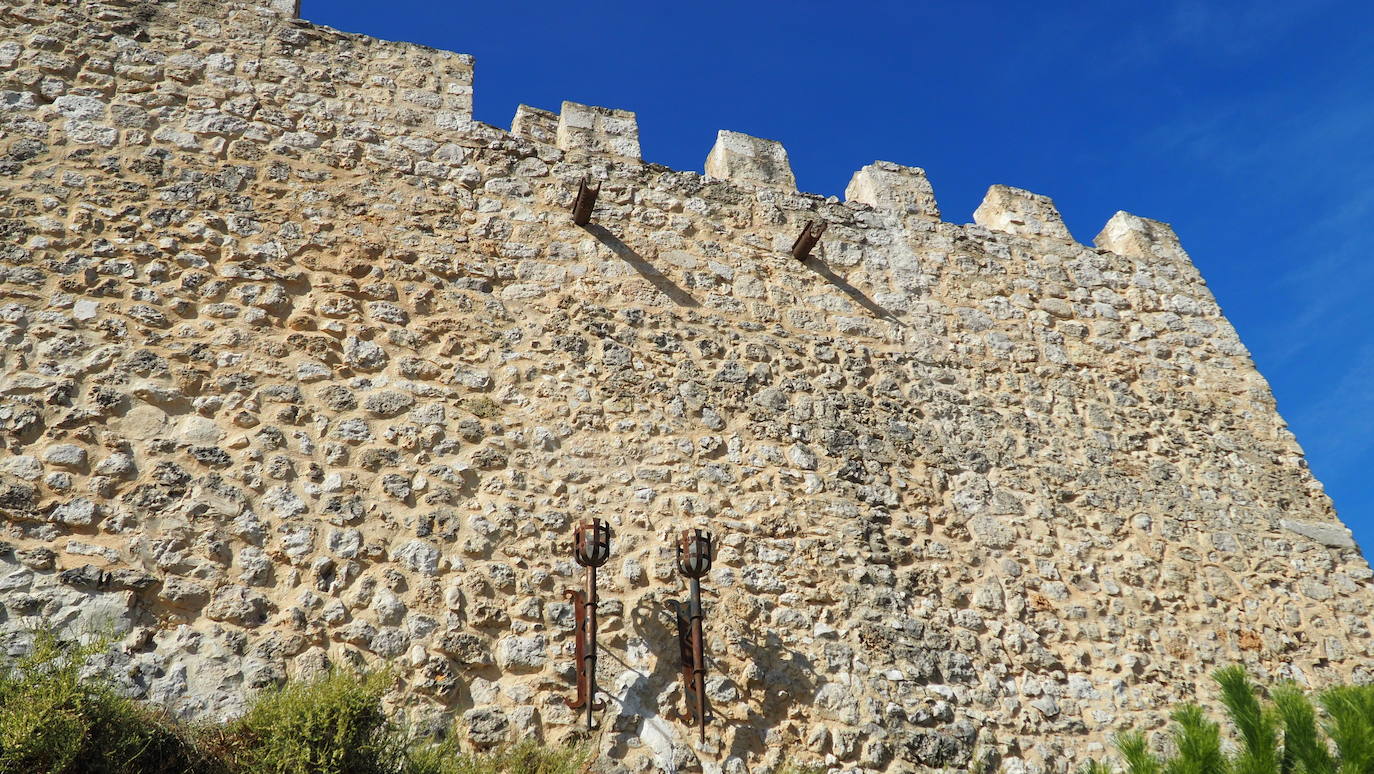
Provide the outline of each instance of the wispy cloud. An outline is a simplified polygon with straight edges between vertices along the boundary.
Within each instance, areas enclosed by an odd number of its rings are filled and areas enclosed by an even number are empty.
[[[1243,59],[1264,53],[1274,41],[1288,33],[1294,26],[1328,11],[1338,0],[1307,0],[1302,2],[1287,0],[1175,0],[1152,5],[1149,10],[1130,14],[1129,23],[1122,25],[1115,62],[1122,67],[1138,67],[1151,66],[1182,55],[1214,61]]]

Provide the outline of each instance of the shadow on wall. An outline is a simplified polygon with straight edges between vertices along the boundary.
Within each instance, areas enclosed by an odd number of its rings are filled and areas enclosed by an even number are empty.
[[[593,235],[603,244],[624,260],[657,289],[679,306],[690,307],[700,307],[700,303],[678,285],[660,272],[634,250],[605,228],[595,223],[588,223],[582,227]]]
[[[693,732],[680,719],[680,691],[674,689],[678,682],[676,621],[668,607],[669,597],[663,593],[650,592],[638,599],[630,612],[633,631],[641,640],[626,648],[627,662],[612,653],[607,654],[626,669],[611,698],[619,707],[619,716],[614,722],[611,755],[623,760],[635,740],[649,748],[661,767],[673,761],[675,744],[691,738]],[[668,706],[660,704],[666,698]]]
[[[815,666],[804,654],[786,646],[776,632],[752,630],[753,638],[738,633],[730,645],[741,651],[749,661],[762,670],[761,680],[747,682],[741,687],[742,693],[739,702],[747,707],[747,719],[734,722],[737,728],[729,750],[723,758],[736,757],[746,759],[751,755],[759,755],[768,750],[768,729],[785,729],[793,705],[813,705],[819,688]]]
[[[730,695],[721,707],[711,707],[712,722],[707,725],[708,738],[728,737],[730,745],[715,756],[717,764],[735,756],[741,760],[767,752],[767,731],[784,727],[794,706],[814,703],[818,688],[816,668],[806,656],[786,646],[776,632],[764,630],[747,633],[728,627],[707,636],[708,684]],[[612,757],[623,759],[636,742],[648,748],[665,771],[693,765],[683,757],[698,733],[692,721],[684,716],[686,708],[681,683],[676,618],[669,604],[676,600],[672,593],[652,592],[643,595],[629,612],[633,632],[640,641],[629,643],[624,661],[611,649],[603,653],[625,670],[610,695],[618,716],[608,717]],[[741,676],[720,671],[719,662],[711,658],[712,643],[718,650],[731,649],[759,668],[759,678],[744,686],[734,682]]]
[[[902,327],[908,327],[896,315],[879,304],[835,273],[815,255],[810,255],[800,262],[847,295],[855,302],[875,316],[888,321]]]

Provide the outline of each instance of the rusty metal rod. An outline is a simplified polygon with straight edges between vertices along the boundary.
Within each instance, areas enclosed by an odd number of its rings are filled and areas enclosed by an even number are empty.
[[[707,718],[706,709],[706,700],[704,684],[706,671],[704,651],[703,616],[700,593],[700,582],[698,578],[690,578],[690,604],[689,613],[691,621],[692,650],[693,662],[692,667],[697,719],[699,728],[699,740],[705,743]]]
[[[574,225],[584,226],[589,223],[600,189],[600,183],[593,189],[589,184],[588,178],[584,177],[579,184],[579,190],[572,209]]]
[[[809,220],[801,233],[794,242],[790,253],[797,261],[803,261],[810,256],[811,251],[815,246],[828,227],[828,223],[824,221],[813,221]]]
[[[587,600],[584,620],[586,629],[585,634],[587,643],[584,653],[584,677],[586,685],[586,719],[588,730],[596,728],[593,713],[595,708],[597,647],[597,613],[596,566],[588,566],[586,574],[587,591],[586,592]]]
[[[585,666],[586,637],[585,616],[585,598],[583,592],[570,589],[565,592],[565,597],[571,600],[574,605],[575,625],[574,636],[576,684],[577,698],[564,698],[568,708],[579,709],[586,703],[587,690]]]

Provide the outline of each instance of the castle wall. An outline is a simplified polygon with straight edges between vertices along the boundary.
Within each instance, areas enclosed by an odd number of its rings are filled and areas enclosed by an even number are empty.
[[[394,704],[423,726],[441,729],[451,714],[475,747],[531,736],[560,741],[582,733],[571,709],[572,613],[561,592],[581,582],[566,546],[573,522],[598,515],[615,526],[614,555],[602,579],[600,682],[613,697],[597,739],[611,770],[761,771],[789,756],[850,770],[909,771],[987,761],[1007,772],[1064,770],[1126,728],[1162,729],[1170,703],[1208,691],[1207,672],[1228,662],[1313,684],[1368,677],[1370,572],[1278,414],[1267,386],[1168,225],[1119,212],[1090,247],[1073,242],[1049,198],[995,185],[969,225],[945,223],[921,169],[878,161],[856,172],[845,202],[797,192],[780,143],[722,131],[701,175],[642,163],[633,113],[565,103],[558,114],[522,106],[511,132],[471,121],[471,58],[312,26],[273,4],[43,1],[0,8],[0,424],[0,625],[13,651],[36,624],[116,635],[109,659],[125,689],[191,717],[230,717],[255,689],[338,665],[395,665]],[[670,600],[683,597],[668,542],[684,526],[708,526],[722,542],[706,601],[714,723],[703,746],[675,716],[682,703]],[[584,176],[602,187],[591,225],[573,226],[568,210]],[[799,263],[788,251],[808,220],[829,224],[811,259]]]

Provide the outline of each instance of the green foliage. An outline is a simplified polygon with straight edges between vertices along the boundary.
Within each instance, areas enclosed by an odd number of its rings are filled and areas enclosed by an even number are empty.
[[[1228,769],[1227,764],[1221,751],[1220,728],[1217,724],[1206,719],[1201,708],[1192,704],[1178,708],[1171,716],[1174,723],[1174,744],[1177,752],[1164,766],[1165,774],[1220,774]]]
[[[1127,774],[1160,774],[1163,766],[1160,760],[1150,752],[1147,740],[1140,732],[1132,732],[1120,735],[1115,739],[1115,743],[1127,765]]]
[[[1315,711],[1312,704],[1299,688],[1289,682],[1276,688],[1272,693],[1272,700],[1283,731],[1283,762],[1282,771],[1309,774],[1325,774],[1335,771],[1335,765],[1317,725]]]
[[[290,683],[259,695],[242,718],[231,725],[227,732],[240,748],[235,769],[246,774],[397,774],[405,769],[404,737],[385,715],[380,699],[393,678],[387,672],[359,675],[336,671],[309,682]]]
[[[108,647],[103,639],[84,646],[60,641],[52,632],[37,632],[32,650],[25,656],[0,667],[0,771],[18,774],[59,774],[79,772],[93,774],[172,774],[194,770],[199,757],[187,735],[164,717],[112,691],[107,685],[82,679],[81,671],[88,660]],[[211,767],[201,766],[196,770],[213,771]]]
[[[1374,773],[1374,686],[1339,686],[1326,691],[1318,698],[1329,718],[1324,729],[1337,749],[1340,760],[1338,771],[1342,774],[1361,774]]]
[[[29,655],[0,665],[0,772],[7,774],[498,774],[581,774],[591,754],[584,748],[550,748],[530,741],[485,755],[465,754],[453,740],[437,743],[411,743],[404,729],[389,721],[381,700],[392,679],[387,673],[357,674],[336,671],[313,681],[294,683],[257,695],[243,717],[226,725],[189,729],[140,703],[118,695],[97,677],[83,677],[84,665],[108,646],[104,640],[84,647],[61,641],[50,632],[39,632]]]
[[[585,768],[590,756],[588,749],[578,747],[550,747],[528,740],[517,745],[482,755],[464,754],[449,740],[441,743],[418,746],[411,751],[408,774],[580,774]]]
[[[1134,732],[1119,735],[1114,741],[1124,763],[1124,774],[1374,774],[1374,686],[1338,686],[1322,692],[1317,699],[1327,718],[1321,724],[1312,702],[1298,687],[1288,682],[1273,689],[1269,705],[1264,707],[1243,668],[1234,665],[1213,673],[1236,743],[1223,744],[1220,724],[1208,720],[1197,705],[1183,705],[1172,714],[1173,752],[1163,760],[1152,753],[1144,735]],[[1080,769],[1081,774],[1109,774],[1109,767],[1093,760]]]
[[[1221,690],[1221,700],[1241,739],[1241,747],[1229,769],[1233,774],[1269,774],[1279,770],[1280,750],[1278,722],[1274,712],[1262,710],[1253,686],[1242,666],[1235,665],[1215,671],[1214,678]]]

